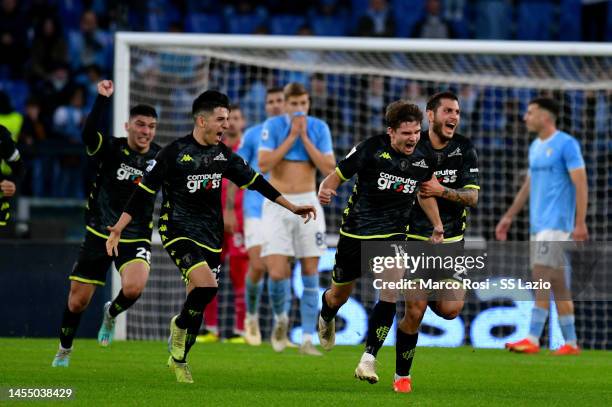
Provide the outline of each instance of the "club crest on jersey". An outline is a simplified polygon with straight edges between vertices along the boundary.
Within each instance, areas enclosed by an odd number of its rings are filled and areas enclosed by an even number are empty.
[[[417,162],[412,163],[412,166],[423,168],[429,168],[425,161],[425,159],[421,159],[420,161],[415,161]]]
[[[458,156],[462,156],[462,153],[460,147],[457,147],[454,151],[449,154],[448,153],[448,157]]]
[[[401,159],[399,163],[400,168],[403,172],[404,171],[408,168],[409,164],[408,160],[404,159]]]
[[[222,175],[221,173],[215,173],[211,174],[203,174],[187,175],[187,182],[186,186],[190,193],[194,193],[201,189],[210,190],[220,188],[221,185]]]
[[[127,165],[123,163],[121,163],[117,171],[117,180],[121,181],[128,180],[135,183],[139,183],[139,182],[143,175],[143,172],[140,170]]]
[[[381,172],[377,181],[378,189],[381,190],[391,190],[395,192],[408,193],[413,193],[415,190],[417,185],[417,181],[410,178],[405,178]]]
[[[156,160],[154,159],[153,159],[146,161],[147,165],[147,166],[145,170],[146,172],[150,172],[155,166],[156,164]]]
[[[227,161],[226,157],[224,156],[222,152],[220,153],[215,157],[214,157],[213,161]]]

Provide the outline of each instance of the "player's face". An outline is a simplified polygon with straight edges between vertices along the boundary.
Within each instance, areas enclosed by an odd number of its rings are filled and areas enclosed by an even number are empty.
[[[285,112],[291,116],[296,113],[301,112],[299,113],[307,114],[309,109],[310,102],[309,101],[309,96],[306,94],[298,96],[292,96],[288,97],[285,103]]]
[[[528,131],[533,132],[539,132],[543,125],[547,113],[536,104],[530,104],[524,116],[524,120]]]
[[[400,126],[396,129],[389,128],[387,130],[391,140],[391,144],[394,149],[402,154],[409,155],[413,153],[416,145],[420,139],[421,126],[421,122],[402,122]]]
[[[216,145],[221,141],[224,133],[229,127],[229,109],[222,107],[216,107],[213,112],[201,114],[197,120],[201,120],[200,125],[203,129],[203,138],[206,145]]]
[[[228,124],[229,126],[227,132],[228,135],[235,137],[240,135],[244,129],[245,123],[241,110],[236,109],[229,112]]]
[[[271,93],[266,96],[265,108],[267,117],[271,117],[279,115],[283,113],[284,107],[284,94],[281,92],[277,92],[275,93]]]
[[[448,99],[442,99],[438,108],[434,111],[427,111],[428,119],[432,125],[434,133],[444,140],[450,140],[454,135],[455,131],[458,127],[460,122],[460,113],[459,104],[456,100]]]
[[[125,124],[125,128],[128,134],[128,138],[131,144],[136,146],[140,150],[147,150],[155,135],[157,123],[156,119],[152,117],[138,115],[129,119],[129,121]]]

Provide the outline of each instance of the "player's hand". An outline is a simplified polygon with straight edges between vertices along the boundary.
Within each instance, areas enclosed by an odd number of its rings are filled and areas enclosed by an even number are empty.
[[[441,196],[444,191],[444,187],[439,183],[438,179],[434,175],[430,180],[422,183],[419,190],[420,194],[422,198],[437,197]]]
[[[303,115],[292,116],[291,125],[290,136],[292,136],[296,137],[302,135],[306,133],[306,117],[307,116]]]
[[[235,211],[234,209],[229,209],[225,208],[223,212],[224,227],[224,231],[227,233],[234,233],[238,231],[238,224],[236,216]]]
[[[496,227],[495,232],[496,239],[501,241],[505,241],[507,240],[507,236],[508,230],[509,230],[512,223],[512,218],[508,216],[503,216],[499,222]]]
[[[121,235],[121,231],[120,231],[114,226],[108,226],[107,229],[110,233],[108,238],[106,242],[106,249],[108,256],[113,257],[113,256],[118,257],[118,246],[120,239]]]
[[[327,205],[331,204],[332,196],[337,196],[337,192],[334,190],[330,188],[320,188],[318,194],[318,199],[320,204],[323,205]]]
[[[586,225],[586,223],[582,222],[576,224],[575,228],[572,233],[572,239],[575,241],[587,241],[589,238],[588,229]]]
[[[292,208],[292,212],[297,215],[299,215],[306,220],[303,222],[305,223],[309,222],[312,218],[316,220],[316,209],[311,205],[294,205]]]
[[[98,94],[103,95],[101,96],[109,97],[113,94],[114,90],[113,82],[110,80],[103,80],[99,82],[98,81],[97,88]]]
[[[432,234],[430,238],[431,239],[429,239],[431,243],[436,244],[442,243],[444,238],[444,233],[443,226],[440,225],[433,228]]]
[[[3,180],[0,184],[0,190],[6,198],[7,197],[11,197],[15,194],[16,190],[16,186],[14,182],[7,180]]]

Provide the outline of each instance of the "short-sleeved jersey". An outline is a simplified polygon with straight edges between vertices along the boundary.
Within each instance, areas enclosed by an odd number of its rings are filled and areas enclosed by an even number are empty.
[[[260,140],[259,150],[266,150],[270,151],[274,150],[280,146],[288,136],[291,128],[291,119],[289,114],[272,117],[264,122]],[[315,117],[307,116],[307,129],[308,137],[319,151],[324,154],[328,154],[333,153],[331,138],[331,134],[328,126],[325,122]],[[283,158],[284,160],[295,161],[309,161],[310,158],[300,138],[298,138]]]
[[[394,150],[391,145],[389,136],[385,134],[369,138],[358,145],[337,165],[336,172],[344,182],[356,174],[357,178],[352,194],[344,211],[340,233],[347,236],[361,239],[386,238],[397,234],[399,240],[403,240],[407,231],[409,215],[421,183],[430,179],[436,164],[436,156],[427,144],[419,142],[411,155],[404,155]]]
[[[145,170],[153,161],[161,147],[153,142],[146,153],[141,154],[130,149],[126,138],[117,138],[104,135],[100,121],[103,117],[110,103],[110,98],[98,96],[91,111],[82,134],[88,156],[97,163],[97,173],[94,181],[90,188],[85,215],[86,227],[88,231],[101,237],[106,237],[108,233],[106,227],[115,224],[119,218],[135,187],[141,180]],[[152,232],[152,216],[154,207],[155,195],[146,201],[146,205],[141,212],[135,215],[130,223],[123,231],[121,241],[125,242],[139,240],[150,241]]]
[[[221,252],[223,237],[223,223],[221,201],[221,192],[222,178],[227,178],[243,189],[251,185],[258,175],[244,160],[223,143],[210,146],[203,146],[196,141],[192,133],[169,144],[157,156],[154,163],[149,166],[140,187],[151,193],[162,187],[163,200],[159,224],[159,230],[163,245],[167,247],[178,240],[187,239],[213,252]]]
[[[479,189],[479,174],[477,152],[469,139],[457,133],[443,149],[434,149],[431,145],[431,141],[427,131],[423,131],[420,139],[434,151],[438,159],[434,175],[441,185],[453,189],[468,188]],[[436,198],[440,217],[443,223],[445,240],[450,241],[461,240],[465,231],[469,209],[461,204],[441,198]],[[433,226],[420,206],[416,204],[410,215],[408,238],[423,239],[429,239],[433,230]]]
[[[258,152],[261,135],[263,128],[263,122],[247,129],[244,134],[237,152],[255,171],[259,171],[258,162]],[[247,218],[261,218],[262,209],[264,197],[256,191],[246,190],[244,194],[244,200],[243,204],[244,210],[244,216]]]
[[[537,233],[543,230],[559,230],[570,232],[574,229],[576,204],[576,192],[569,173],[571,171],[585,166],[578,141],[567,133],[558,130],[555,134],[543,141],[537,138],[531,143],[529,151],[530,199],[530,233]]]

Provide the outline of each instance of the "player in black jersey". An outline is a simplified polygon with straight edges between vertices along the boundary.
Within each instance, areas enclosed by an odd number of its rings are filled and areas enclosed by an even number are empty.
[[[20,154],[13,141],[10,132],[4,126],[0,125],[0,231],[8,225],[10,214],[10,204],[9,200],[16,192],[16,182],[23,174],[23,164],[20,158]]]
[[[324,349],[329,350],[335,344],[335,315],[348,298],[362,270],[360,250],[362,241],[383,240],[405,240],[410,212],[421,184],[431,178],[436,164],[436,157],[428,146],[419,141],[421,129],[422,113],[417,106],[403,101],[396,101],[388,106],[385,116],[387,127],[387,134],[369,138],[358,145],[339,163],[335,171],[322,182],[319,189],[320,204],[329,204],[339,184],[357,173],[357,180],[343,217],[332,277],[332,285],[322,296],[322,308],[319,320],[319,338]],[[428,198],[421,202],[436,228],[431,235],[436,243],[443,239],[443,230],[434,199]]]
[[[103,131],[114,88],[111,80],[103,80],[97,84],[98,95],[87,119],[82,134],[87,154],[97,165],[97,175],[91,187],[86,207],[86,235],[70,277],[71,283],[68,302],[63,315],[60,334],[60,347],[51,366],[68,366],[73,341],[82,313],[87,307],[97,286],[104,286],[107,271],[113,261],[121,276],[122,289],[114,300],[105,304],[102,324],[98,337],[101,346],[108,346],[112,340],[115,317],[135,303],[141,294],[148,279],[151,251],[152,217],[155,195],[150,195],[143,203],[142,208],[120,241],[120,255],[113,257],[107,255],[105,244],[108,233],[105,227],[117,221],[127,200],[143,176],[146,167],[150,166],[161,147],[152,142],[157,124],[157,113],[153,107],[146,105],[137,105],[130,110],[129,120],[125,125],[127,138],[108,137]]]
[[[429,99],[426,110],[430,128],[421,135],[421,140],[433,150],[438,158],[433,178],[421,186],[420,195],[436,198],[444,230],[444,245],[438,247],[436,255],[443,256],[462,256],[464,243],[463,239],[469,207],[475,207],[478,200],[478,170],[477,153],[470,140],[455,132],[460,122],[460,110],[457,96],[450,92],[441,92],[434,95]],[[421,290],[411,290],[405,304],[405,315],[398,325],[396,340],[396,375],[394,381],[394,390],[398,392],[411,392],[411,383],[409,373],[418,337],[418,329],[425,313],[428,303],[428,292]],[[371,314],[369,327],[371,331],[379,334],[368,334],[365,352],[357,369],[362,373],[363,379],[374,382],[378,379],[373,366],[378,351],[382,346],[396,314],[397,291],[393,290],[381,290],[380,297]],[[464,289],[437,292],[429,302],[430,308],[439,316],[445,319],[454,319],[463,307]],[[408,239],[414,241],[426,241],[433,229],[422,208],[416,205],[410,213]],[[426,270],[413,278],[438,281],[450,279],[461,281],[461,275],[450,270]]]
[[[297,206],[289,202],[258,173],[221,141],[222,134],[228,128],[229,102],[227,96],[216,91],[206,91],[194,100],[192,111],[194,123],[193,132],[169,144],[158,155],[155,162],[149,166],[143,180],[130,199],[117,223],[109,228],[110,234],[107,244],[108,253],[117,253],[117,243],[123,230],[135,216],[140,216],[145,201],[161,187],[163,192],[163,200],[159,223],[159,229],[163,245],[181,272],[182,277],[187,285],[187,297],[181,312],[171,320],[169,346],[171,355],[168,362],[175,372],[177,381],[189,383],[193,382],[186,360],[187,354],[194,343],[202,321],[202,313],[217,292],[221,250],[224,230],[221,203],[221,183],[223,176],[242,188],[247,188],[258,191],[265,197],[309,221],[316,214],[313,205]]]

